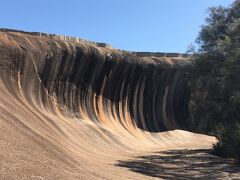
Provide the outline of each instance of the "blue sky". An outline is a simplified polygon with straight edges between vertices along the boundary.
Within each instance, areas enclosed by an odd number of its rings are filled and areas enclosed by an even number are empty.
[[[207,7],[222,5],[226,6],[232,3],[234,0],[117,0],[42,0],[2,0],[0,7],[0,27],[19,29],[27,31],[32,31],[45,32],[79,37],[84,39],[101,42],[105,42],[110,44],[114,47],[127,50],[144,51],[177,52],[184,53],[190,43],[194,43],[199,31],[207,16]]]

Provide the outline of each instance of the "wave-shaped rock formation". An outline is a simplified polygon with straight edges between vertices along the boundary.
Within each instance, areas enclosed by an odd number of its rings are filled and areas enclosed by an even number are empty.
[[[1,148],[0,152],[2,169],[0,171],[1,176],[5,178],[40,178],[44,177],[69,179],[80,178],[102,178],[137,179],[146,177],[140,174],[129,172],[125,169],[115,166],[116,161],[136,155],[163,149],[209,147],[216,139],[206,136],[175,129],[188,129],[187,116],[187,98],[188,94],[185,77],[185,68],[188,64],[186,56],[179,54],[132,52],[115,49],[103,43],[96,43],[75,38],[42,33],[30,33],[6,29],[1,29],[0,36],[0,75],[1,81],[0,92]]]

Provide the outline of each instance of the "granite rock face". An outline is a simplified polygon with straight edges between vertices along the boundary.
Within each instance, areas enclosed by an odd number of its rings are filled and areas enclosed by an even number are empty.
[[[154,162],[150,155],[160,151],[178,149],[203,149],[210,148],[216,141],[215,137],[188,132],[187,107],[186,100],[188,96],[188,91],[186,87],[185,72],[189,64],[185,55],[177,54],[138,52],[132,52],[115,49],[109,45],[102,43],[97,43],[75,38],[42,33],[29,33],[15,30],[0,29],[0,158],[0,179],[137,179],[151,179],[155,177],[163,177],[175,179],[179,178],[179,171],[181,167],[190,172],[180,176],[188,178],[194,174],[196,178],[210,177],[208,173],[204,176],[204,171],[199,172],[185,167],[192,166],[192,159],[188,160],[190,165],[182,164],[177,168],[175,163],[179,161],[173,154],[163,165],[158,156]],[[147,157],[142,159],[145,163],[137,160],[136,165],[128,161],[139,157]],[[218,173],[215,167],[211,166],[209,171]],[[207,164],[200,162],[202,167]],[[176,162],[171,160],[176,158]]]
[[[179,54],[130,52],[114,49],[100,43],[87,42],[77,38],[68,38],[63,36],[51,35],[39,33],[27,33],[3,29],[0,33],[0,60],[1,76],[6,82],[10,77],[15,79],[14,83],[29,101],[33,98],[44,107],[53,108],[56,104],[62,111],[66,111],[69,115],[89,120],[95,123],[112,123],[112,121],[117,121],[125,128],[139,128],[147,131],[156,132],[175,129],[187,129],[187,107],[186,98],[188,94],[186,86],[185,75],[185,68],[188,64],[187,59]]]

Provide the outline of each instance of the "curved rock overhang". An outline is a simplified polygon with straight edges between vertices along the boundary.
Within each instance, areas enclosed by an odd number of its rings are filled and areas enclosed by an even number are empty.
[[[19,90],[31,104],[32,98],[34,98],[39,107],[55,110],[57,105],[59,111],[63,111],[70,116],[86,119],[95,123],[106,125],[117,122],[126,129],[139,128],[147,131],[156,132],[177,129],[187,129],[187,119],[188,115],[186,98],[189,94],[186,85],[186,67],[189,64],[186,55],[171,53],[162,53],[132,52],[115,49],[108,45],[103,43],[96,43],[82,40],[78,38],[74,38],[43,33],[29,33],[20,31],[5,29],[1,29],[0,36],[0,76],[7,86],[17,86]]]

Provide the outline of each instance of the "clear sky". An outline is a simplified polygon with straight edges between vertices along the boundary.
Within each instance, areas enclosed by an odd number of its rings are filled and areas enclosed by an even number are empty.
[[[222,5],[225,6],[231,4],[234,0],[1,0],[0,9],[0,25],[1,27],[18,29],[28,31],[46,32],[71,36],[76,36],[85,39],[94,41],[103,42],[110,44],[114,47],[127,50],[144,51],[177,52],[184,53],[190,43],[194,43],[199,31],[207,16],[207,7]]]

